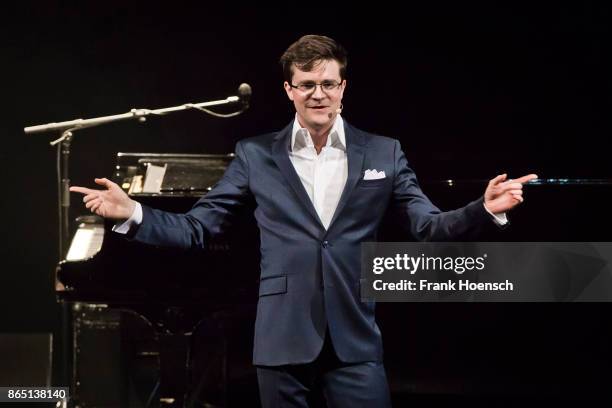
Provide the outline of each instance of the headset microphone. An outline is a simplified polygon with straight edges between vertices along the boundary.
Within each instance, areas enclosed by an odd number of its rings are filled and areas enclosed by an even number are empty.
[[[336,114],[340,114],[342,111],[343,105],[341,104],[339,108],[336,109]],[[328,115],[328,117],[330,120],[333,116],[334,115],[330,112]]]

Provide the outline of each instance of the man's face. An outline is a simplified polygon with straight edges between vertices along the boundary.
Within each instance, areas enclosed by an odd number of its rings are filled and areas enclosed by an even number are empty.
[[[308,129],[321,130],[331,127],[337,115],[337,109],[340,107],[346,83],[340,76],[340,66],[336,60],[324,60],[314,66],[313,70],[309,72],[302,71],[295,66],[293,68],[293,74],[292,83],[285,82],[284,87],[289,98],[294,104],[300,124]],[[309,92],[299,88],[294,88],[290,85],[298,86],[311,84],[324,84],[321,86],[317,85]],[[339,86],[332,87],[333,83]]]

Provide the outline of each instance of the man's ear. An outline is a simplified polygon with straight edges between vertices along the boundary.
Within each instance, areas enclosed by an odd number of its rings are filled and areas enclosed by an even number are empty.
[[[344,92],[346,88],[347,82],[346,80],[343,80],[341,84],[340,100],[342,100]]]
[[[294,100],[293,93],[293,89],[286,80],[283,85],[289,99],[292,101]]]

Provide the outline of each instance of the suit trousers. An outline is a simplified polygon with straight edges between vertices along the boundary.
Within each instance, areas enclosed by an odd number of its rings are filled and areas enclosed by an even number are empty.
[[[257,366],[257,373],[261,403],[263,408],[317,408],[321,407],[336,408],[384,408],[391,407],[389,390],[383,362],[342,363],[336,355],[328,331],[322,349],[316,360],[310,363],[304,364],[276,366]]]

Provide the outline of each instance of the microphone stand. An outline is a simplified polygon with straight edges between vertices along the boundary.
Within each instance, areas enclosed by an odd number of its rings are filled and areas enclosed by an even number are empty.
[[[148,109],[132,109],[126,113],[87,119],[77,119],[68,121],[25,127],[23,131],[27,134],[41,133],[51,131],[60,131],[62,136],[51,142],[51,146],[58,146],[57,162],[58,184],[58,196],[59,206],[58,210],[59,226],[59,260],[61,261],[66,255],[69,243],[69,220],[70,198],[69,160],[71,143],[76,130],[88,128],[124,120],[137,119],[140,123],[145,122],[148,116],[160,116],[170,113],[191,109],[206,111],[205,108],[242,102],[243,108],[239,113],[245,110],[248,106],[245,100],[237,96],[231,96],[225,99],[205,102],[195,104],[189,103],[177,106],[152,110]]]

